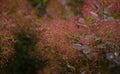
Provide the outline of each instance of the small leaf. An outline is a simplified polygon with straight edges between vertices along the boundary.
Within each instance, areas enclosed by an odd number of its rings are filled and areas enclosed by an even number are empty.
[[[67,67],[74,71],[75,71],[75,67],[72,66],[68,64]]]
[[[112,53],[108,53],[107,52],[106,57],[108,60],[112,60],[114,57]]]
[[[115,56],[119,56],[119,53],[118,52],[114,52],[114,54]]]
[[[96,13],[91,11],[91,13],[90,11],[91,15],[95,18],[98,18],[98,14],[96,14]]]
[[[77,50],[82,51],[84,50],[84,47],[80,44],[74,44],[74,46]]]
[[[86,74],[86,71],[84,71],[79,74]]]

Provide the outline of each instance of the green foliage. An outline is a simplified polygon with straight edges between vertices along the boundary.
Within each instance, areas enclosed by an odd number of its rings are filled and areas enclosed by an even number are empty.
[[[49,0],[30,0],[30,3],[34,6],[38,5],[39,3],[42,4],[47,4]]]
[[[115,19],[119,19],[120,17],[120,13],[118,14],[113,14],[113,16]]]
[[[20,52],[18,53],[22,54],[20,53],[25,54],[30,51],[34,50],[35,45],[37,42],[35,38],[35,37],[30,38],[32,37],[28,35],[28,36],[25,34],[18,34],[17,37],[18,38],[16,44],[15,42],[15,46],[16,52]]]
[[[30,3],[32,6],[37,8],[39,12],[36,14],[39,16],[41,16],[46,13],[46,9],[47,3],[50,1],[48,0],[30,0]]]
[[[79,7],[83,4],[83,0],[68,0],[68,5],[70,6],[72,11],[73,11],[75,16],[77,16],[79,13],[80,15],[80,11]]]
[[[83,0],[68,0],[68,4],[74,7],[80,6],[83,2]]]
[[[80,14],[80,11],[78,10],[74,10],[74,15],[76,16]]]
[[[71,38],[72,42],[77,43],[79,42],[79,37],[73,37]]]
[[[17,41],[16,42],[14,45],[15,53],[8,61],[7,68],[7,74],[37,74],[37,70],[44,67],[46,64],[47,60],[45,59],[44,59],[36,54],[35,51],[36,48],[35,47],[37,43],[37,39],[33,36],[27,36],[27,34],[19,34],[19,32],[16,36]]]

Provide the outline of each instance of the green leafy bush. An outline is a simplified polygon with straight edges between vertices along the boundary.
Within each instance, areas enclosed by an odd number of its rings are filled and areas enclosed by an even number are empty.
[[[35,50],[37,48],[35,48],[37,41],[38,40],[34,37],[30,36],[29,37],[25,35],[27,34],[19,34],[16,36],[17,40],[15,44],[14,43],[15,54],[12,56],[11,57],[8,62],[7,71],[9,74],[37,74],[37,70],[44,67],[46,64],[47,60],[42,58],[43,57],[38,57],[40,56],[36,55]]]

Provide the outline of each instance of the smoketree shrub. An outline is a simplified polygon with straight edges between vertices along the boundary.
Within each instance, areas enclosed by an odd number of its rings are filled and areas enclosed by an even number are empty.
[[[47,59],[43,58],[37,51],[37,50],[42,48],[43,47],[37,48],[36,44],[37,45],[39,41],[41,42],[43,42],[38,39],[43,37],[39,34],[43,33],[41,31],[37,31],[39,30],[38,23],[36,28],[36,19],[32,12],[34,12],[35,11],[28,7],[27,6],[27,1],[23,0],[13,1],[9,0],[3,1],[5,0],[2,0],[0,4],[0,14],[1,12],[0,19],[0,74],[37,74],[37,70],[40,69],[40,70],[46,65]],[[30,17],[26,17],[29,16],[30,14]],[[14,24],[14,27],[10,27],[13,26]],[[5,6],[8,5],[7,7]],[[13,11],[15,10],[16,12]],[[41,30],[41,27],[40,28]]]
[[[11,27],[7,24],[10,24],[10,21],[4,17],[2,16],[0,16],[1,17],[0,20],[0,73],[3,74],[4,74],[6,65],[8,64],[5,64],[9,61],[8,60],[10,57],[14,52],[13,43],[14,45],[14,37],[12,31],[8,28]]]

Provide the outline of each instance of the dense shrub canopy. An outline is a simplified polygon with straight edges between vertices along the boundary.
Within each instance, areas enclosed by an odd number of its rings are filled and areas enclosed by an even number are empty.
[[[119,74],[120,72],[120,31],[119,33],[120,27],[120,1],[118,0],[0,0],[0,74]]]

